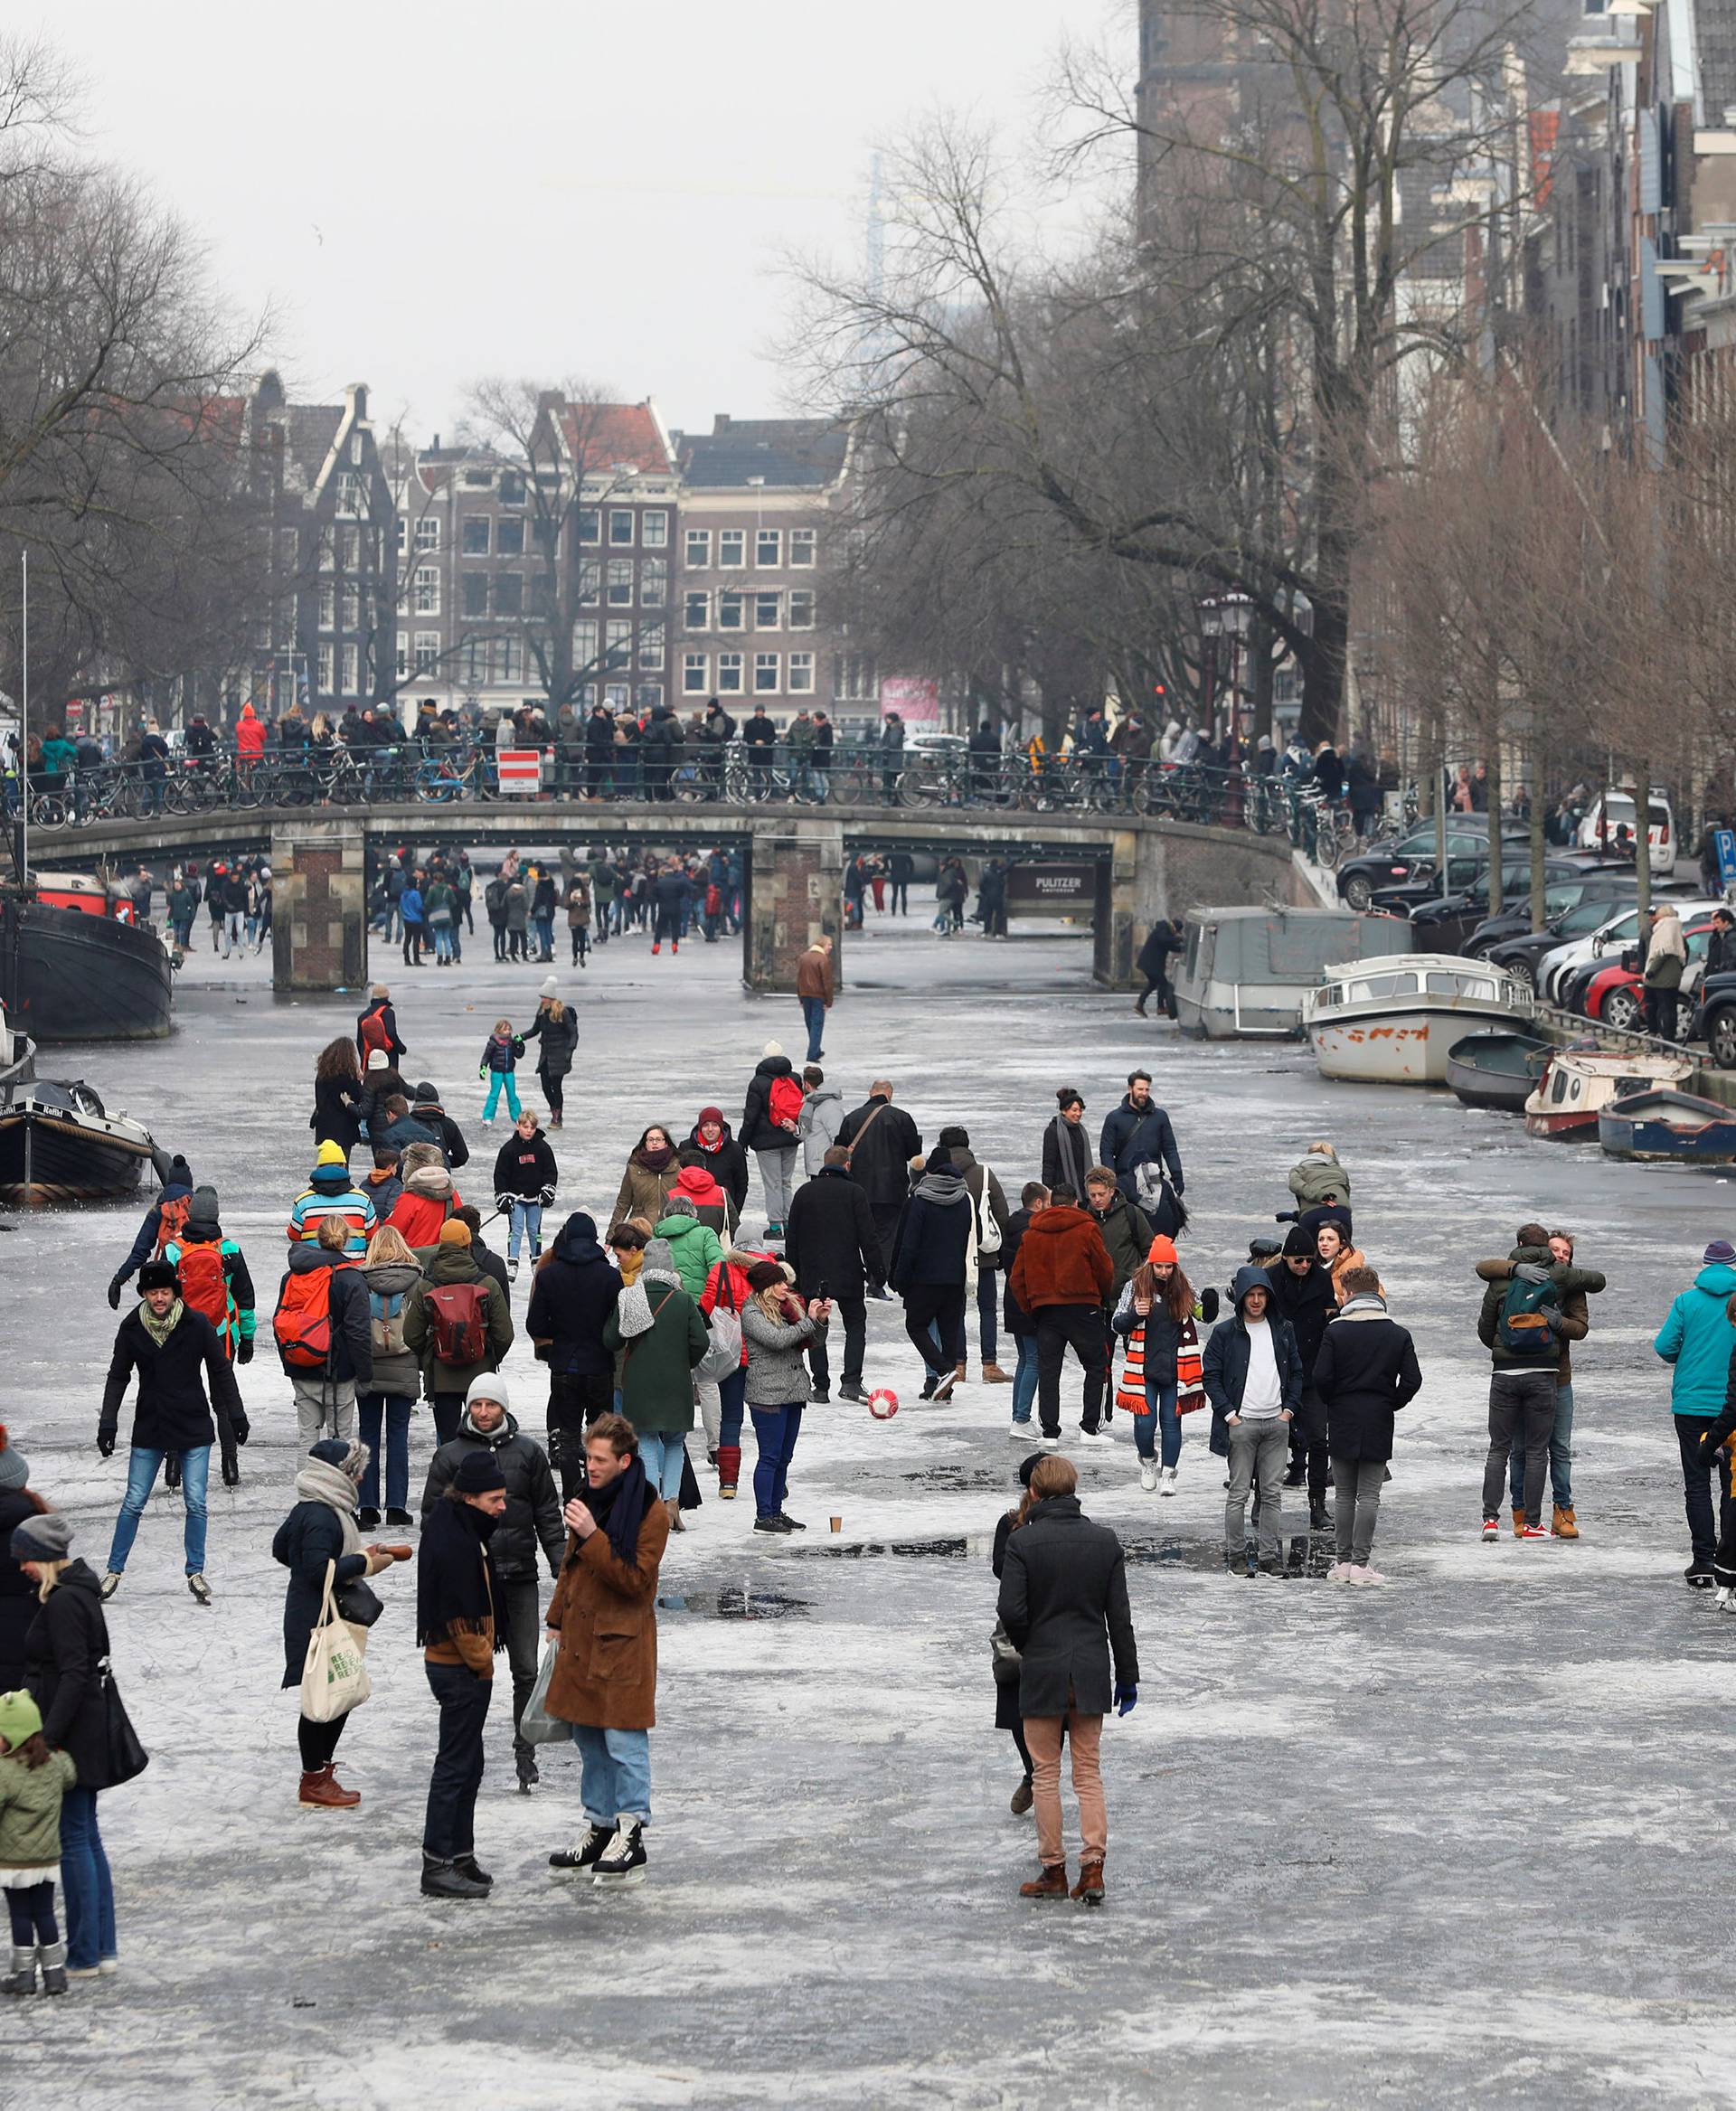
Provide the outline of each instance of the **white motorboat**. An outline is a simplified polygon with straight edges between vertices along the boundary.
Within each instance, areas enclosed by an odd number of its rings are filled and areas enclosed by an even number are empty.
[[[1515,977],[1485,961],[1442,954],[1412,954],[1328,966],[1319,986],[1302,1000],[1302,1025],[1323,1076],[1345,1080],[1413,1085],[1447,1083],[1448,1050],[1472,1032],[1522,1027],[1532,1018],[1533,994]]]
[[[1525,1126],[1531,1136],[1556,1140],[1596,1142],[1599,1140],[1599,1117],[1618,1101],[1649,1090],[1684,1087],[1696,1066],[1687,1055],[1610,1051],[1591,1041],[1556,1051],[1535,1088],[1524,1101]]]
[[[1401,953],[1411,939],[1408,920],[1382,915],[1361,915],[1344,910],[1278,907],[1197,908],[1187,915],[1183,955],[1174,980],[1176,1017],[1183,1032],[1207,1039],[1265,1038],[1299,1034],[1301,998],[1316,985],[1328,961]]]

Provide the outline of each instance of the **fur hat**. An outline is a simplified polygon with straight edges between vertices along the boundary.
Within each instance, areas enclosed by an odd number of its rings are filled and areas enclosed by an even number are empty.
[[[154,1289],[173,1289],[178,1291],[180,1286],[178,1274],[175,1266],[165,1259],[154,1259],[145,1263],[138,1271],[137,1286],[141,1295]]]
[[[782,1267],[776,1260],[761,1259],[752,1263],[746,1270],[746,1279],[750,1288],[759,1291],[773,1286],[782,1286],[787,1280]]]

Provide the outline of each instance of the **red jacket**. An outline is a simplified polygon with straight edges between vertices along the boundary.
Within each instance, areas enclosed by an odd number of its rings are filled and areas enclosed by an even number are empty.
[[[1035,1314],[1047,1305],[1101,1305],[1110,1297],[1115,1271],[1096,1220],[1088,1211],[1070,1206],[1052,1206],[1035,1216],[1021,1239],[1008,1283],[1014,1300],[1027,1313]]]
[[[438,1242],[443,1224],[460,1205],[460,1199],[455,1188],[448,1200],[420,1195],[407,1189],[395,1202],[386,1221],[400,1232],[412,1249],[432,1246]]]
[[[739,1315],[753,1295],[743,1268],[728,1259],[712,1265],[699,1301],[699,1309],[703,1315],[708,1316],[719,1301],[722,1274],[727,1271],[731,1294],[722,1298],[726,1309],[732,1309]],[[747,1345],[744,1334],[741,1361],[741,1367],[745,1369],[748,1360]],[[756,1252],[751,1255],[753,1260],[776,1257]]]
[[[244,706],[236,728],[236,742],[238,754],[243,758],[257,759],[263,753],[266,739],[266,728],[254,713],[250,705]]]

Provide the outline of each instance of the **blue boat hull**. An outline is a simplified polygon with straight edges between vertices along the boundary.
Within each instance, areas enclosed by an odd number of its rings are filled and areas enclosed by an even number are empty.
[[[1600,1147],[1610,1156],[1631,1161],[1718,1164],[1736,1163],[1736,1116],[1728,1121],[1711,1122],[1693,1132],[1684,1132],[1661,1118],[1627,1117],[1606,1111],[1599,1119]]]

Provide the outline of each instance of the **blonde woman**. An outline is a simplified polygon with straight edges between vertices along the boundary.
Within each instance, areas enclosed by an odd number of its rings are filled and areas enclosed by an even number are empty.
[[[386,1522],[392,1526],[410,1527],[408,1433],[411,1410],[421,1389],[421,1372],[416,1358],[403,1343],[403,1315],[409,1297],[422,1277],[413,1252],[401,1232],[389,1223],[376,1231],[367,1249],[363,1268],[367,1286],[373,1363],[371,1388],[358,1394],[359,1433],[369,1456],[360,1485],[358,1525],[370,1531],[381,1523],[381,1444],[384,1427]]]
[[[788,1473],[809,1395],[808,1375],[802,1358],[805,1346],[830,1317],[831,1301],[817,1297],[804,1306],[779,1262],[768,1259],[756,1262],[745,1271],[750,1296],[741,1313],[747,1359],[746,1399],[755,1428],[759,1453],[754,1475],[755,1531],[783,1534],[807,1528],[787,1515]]]
[[[540,1041],[537,1070],[549,1107],[551,1129],[563,1126],[563,1082],[571,1070],[578,1036],[576,1017],[559,997],[556,980],[551,975],[541,985],[537,1015],[523,1037],[526,1043],[534,1038]]]

